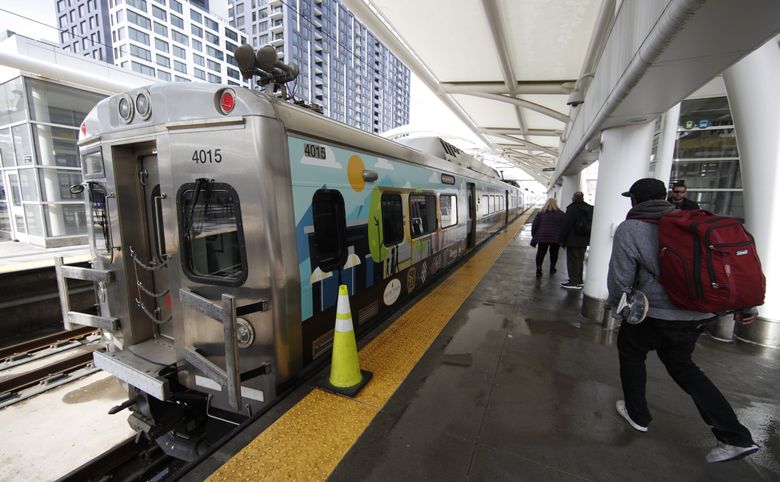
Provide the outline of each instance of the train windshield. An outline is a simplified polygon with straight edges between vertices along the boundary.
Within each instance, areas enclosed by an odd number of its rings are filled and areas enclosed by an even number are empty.
[[[183,185],[179,192],[178,199],[182,254],[182,264],[185,272],[190,279],[213,284],[240,285],[246,280],[247,274],[243,234],[238,196],[232,186],[199,178],[196,183]]]

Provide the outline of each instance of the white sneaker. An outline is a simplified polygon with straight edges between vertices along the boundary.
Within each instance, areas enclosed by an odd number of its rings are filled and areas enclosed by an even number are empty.
[[[743,447],[731,445],[719,441],[717,447],[711,450],[706,456],[706,462],[711,463],[724,462],[733,460],[737,460],[754,453],[759,450],[758,446],[754,444],[748,447]]]
[[[648,432],[648,426],[642,426],[634,422],[630,417],[626,409],[624,400],[617,400],[615,407],[617,412],[629,423],[631,427],[638,431],[643,432]]]

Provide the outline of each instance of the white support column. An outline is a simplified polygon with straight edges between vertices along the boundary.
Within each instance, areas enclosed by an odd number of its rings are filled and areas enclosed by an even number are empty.
[[[558,194],[561,195],[557,199],[562,210],[564,210],[572,201],[572,197],[574,193],[581,190],[582,171],[573,175],[566,175],[562,176],[563,182]]]
[[[737,337],[743,340],[770,346],[780,347],[780,284],[780,194],[780,152],[778,148],[780,141],[780,98],[777,93],[777,86],[780,81],[780,48],[774,38],[723,73],[735,126],[739,151],[746,221],[746,227],[754,236],[767,283],[765,304],[759,308],[759,319],[749,325],[737,327]]]
[[[674,157],[674,147],[677,137],[677,131],[679,122],[680,102],[667,111],[663,116],[659,144],[656,155],[656,164],[654,173],[654,177],[663,181],[668,186],[670,179],[672,165]]]
[[[618,224],[623,221],[631,206],[629,198],[620,196],[638,179],[647,177],[649,166],[654,127],[652,122],[647,124],[618,127],[603,131],[592,227],[582,310],[584,316],[594,321],[601,322],[605,321],[605,303],[608,295],[607,284],[608,263],[611,255],[613,234]]]

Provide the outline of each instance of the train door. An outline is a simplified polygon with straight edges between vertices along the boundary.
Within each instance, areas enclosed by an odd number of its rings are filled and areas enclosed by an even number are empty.
[[[475,246],[476,242],[477,214],[476,209],[476,200],[475,183],[467,183],[468,197],[468,227],[467,248],[471,248]]]
[[[144,206],[144,221],[146,228],[146,245],[147,259],[143,259],[141,263],[136,262],[134,267],[138,284],[138,297],[136,302],[139,306],[154,323],[155,337],[160,336],[173,340],[173,332],[171,320],[171,302],[168,278],[168,263],[169,259],[166,252],[165,243],[162,202],[166,195],[161,191],[158,166],[157,154],[140,157],[138,177]],[[145,287],[140,280],[145,278],[138,272],[142,270],[149,272],[145,277],[151,285]]]
[[[505,215],[505,224],[508,224],[510,219],[509,212],[509,199],[510,193],[509,195],[509,190],[506,190],[505,193],[504,203]]]

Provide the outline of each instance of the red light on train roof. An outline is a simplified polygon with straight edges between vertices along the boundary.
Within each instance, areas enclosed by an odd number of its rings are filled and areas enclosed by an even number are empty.
[[[218,104],[220,112],[223,114],[228,114],[234,109],[236,101],[235,96],[235,92],[231,89],[224,89],[220,95]]]
[[[84,136],[85,137],[87,133],[87,128],[86,121],[83,121],[81,124],[80,129],[82,136]]]

